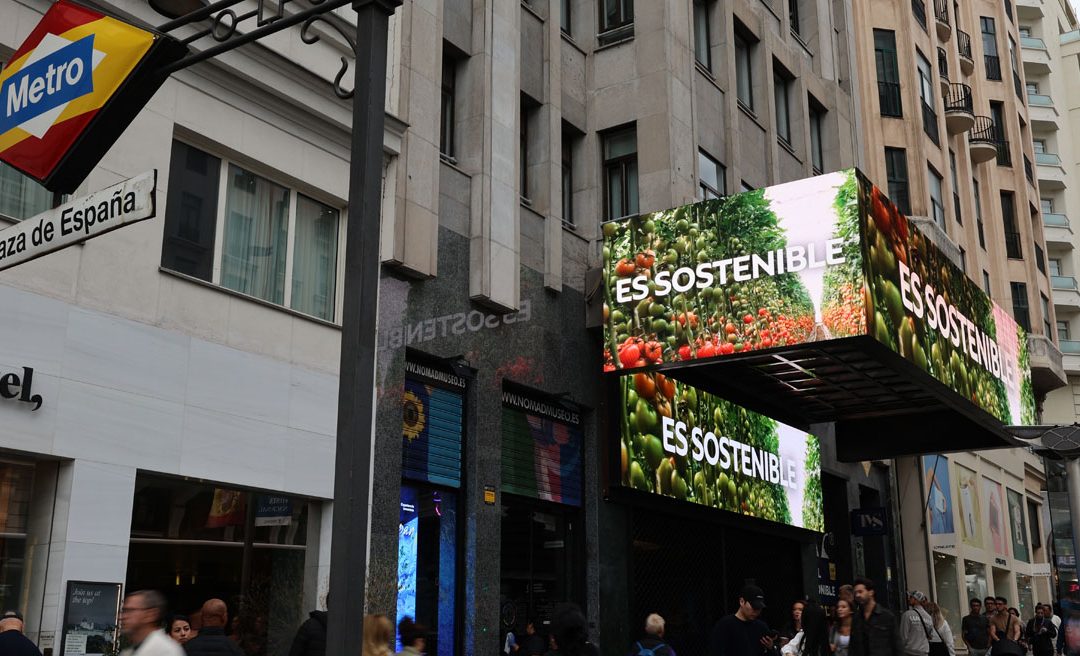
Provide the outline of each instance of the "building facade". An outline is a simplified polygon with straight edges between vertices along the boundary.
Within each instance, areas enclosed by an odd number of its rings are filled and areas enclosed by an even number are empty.
[[[1046,3],[976,1],[960,3],[938,0],[897,3],[876,1],[854,3],[855,41],[860,68],[859,93],[864,168],[871,178],[887,184],[889,196],[961,269],[1028,331],[1033,383],[1038,404],[1049,410],[1048,394],[1066,383],[1055,327],[1063,315],[1051,301],[1053,259],[1046,256],[1052,241],[1048,222],[1056,220],[1040,198],[1059,188],[1060,174],[1053,174],[1046,154],[1032,146],[1047,123],[1038,97],[1029,94],[1043,69],[1028,62],[1035,32],[1026,28],[1034,11]],[[1053,600],[1047,546],[1046,478],[1041,460],[1024,450],[1014,450],[901,458],[896,465],[905,577],[909,587],[927,591],[944,609],[955,627],[971,597],[1004,596],[1029,619],[1035,603]]]

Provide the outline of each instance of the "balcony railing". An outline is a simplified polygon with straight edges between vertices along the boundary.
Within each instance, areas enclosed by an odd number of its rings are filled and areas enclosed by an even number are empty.
[[[948,83],[949,79],[949,71],[947,54],[944,48],[938,47],[937,50],[937,59],[939,75],[943,81],[943,82]]]
[[[1067,354],[1080,354],[1080,341],[1059,339],[1058,344],[1062,353]]]
[[[1032,93],[1028,92],[1027,97],[1029,106],[1049,107],[1053,107],[1053,101],[1051,96],[1043,94]]]
[[[1076,278],[1072,276],[1059,276],[1050,276],[1051,285],[1052,289],[1069,290],[1079,290]]]
[[[1023,156],[1025,175],[1028,182],[1034,185],[1034,177],[1032,164],[1030,160],[1025,153]]]
[[[948,0],[934,0],[934,8],[935,18],[940,24],[949,25],[950,23],[948,11]]]
[[[1012,166],[1011,151],[1008,141],[1002,136],[1000,130],[998,130],[998,136],[996,144],[997,150],[997,164],[1003,166]]]
[[[958,29],[956,31],[958,48],[960,57],[973,62],[971,42],[970,34]]]
[[[1017,71],[1014,68],[1012,75],[1014,83],[1014,91],[1018,99],[1023,103],[1024,99],[1024,95],[1023,85],[1020,77]]]
[[[1045,43],[1041,38],[1026,36],[1022,36],[1020,40],[1022,48],[1027,48],[1045,50],[1047,49]]]
[[[998,139],[998,133],[991,117],[983,116],[977,116],[975,119],[975,124],[970,134],[969,139],[971,143],[978,143],[996,146]]]
[[[903,116],[902,106],[901,91],[899,83],[887,82],[878,81],[880,109],[882,116],[897,117]]]
[[[1066,215],[1058,213],[1044,213],[1042,214],[1044,226],[1053,227],[1063,227],[1068,228],[1070,224]]]
[[[925,132],[935,144],[939,144],[939,132],[937,116],[933,108],[928,105],[924,100],[922,104],[923,123]]]
[[[1040,165],[1057,166],[1061,167],[1061,162],[1060,158],[1056,153],[1035,153],[1035,162]]]
[[[989,80],[1001,80],[1001,70],[999,57],[995,55],[984,55],[984,62],[986,70],[986,78]]]
[[[1044,252],[1040,245],[1036,242],[1034,246],[1035,254],[1036,264],[1039,271],[1045,274],[1046,272],[1046,268]]]
[[[927,24],[926,11],[924,0],[912,0],[912,7],[913,13],[921,26],[925,29]]]
[[[948,92],[944,100],[944,108],[946,113],[953,111],[963,111],[969,113],[973,113],[973,98],[970,86],[958,83],[953,83],[949,85]]]

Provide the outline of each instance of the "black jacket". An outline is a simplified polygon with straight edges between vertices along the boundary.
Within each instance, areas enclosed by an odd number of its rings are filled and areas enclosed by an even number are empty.
[[[187,656],[244,656],[242,649],[226,636],[222,627],[201,627],[197,636],[184,645]]]
[[[901,653],[898,647],[898,640],[897,621],[895,615],[888,609],[877,603],[868,620],[861,609],[856,610],[853,621],[849,651],[849,656],[897,656]]]
[[[33,642],[27,638],[20,631],[12,630],[0,632],[0,653],[4,656],[41,656],[41,652]]]
[[[288,656],[325,656],[326,650],[327,618],[327,611],[311,611],[309,618],[302,623],[295,636]]]

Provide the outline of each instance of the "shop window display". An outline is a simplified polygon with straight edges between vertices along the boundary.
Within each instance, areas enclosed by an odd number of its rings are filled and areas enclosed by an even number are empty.
[[[32,486],[33,466],[0,461],[0,609],[20,608],[20,594],[24,572],[28,510]]]
[[[228,604],[230,623],[226,630],[249,656],[285,656],[307,609],[302,608],[307,540],[308,502],[301,498],[220,487],[210,483],[141,474],[136,477],[126,589],[155,589],[164,592],[174,612],[194,614],[208,598],[220,598]],[[245,612],[240,612],[240,599],[246,599]]]
[[[986,572],[986,566],[981,563],[964,560],[965,572],[966,598],[971,599],[975,598],[984,599],[989,593],[987,585]]]
[[[1032,577],[1024,574],[1016,573],[1017,599],[1017,607],[1020,612],[1021,618],[1026,621],[1034,616],[1034,601],[1033,594]]]
[[[934,552],[935,598],[942,610],[946,620],[950,622],[950,626],[959,626],[963,614],[960,609],[967,606],[966,600],[961,601],[958,587],[959,577],[956,558],[938,552]]]

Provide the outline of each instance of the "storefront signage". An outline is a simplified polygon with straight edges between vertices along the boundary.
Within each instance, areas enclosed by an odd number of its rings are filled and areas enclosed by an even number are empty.
[[[819,558],[817,571],[818,575],[818,601],[823,604],[828,605],[832,605],[837,602],[839,585],[836,565],[826,558]]]
[[[292,518],[292,503],[290,498],[283,496],[259,495],[257,499],[254,526],[287,526],[291,524]]]
[[[116,653],[117,632],[122,583],[68,581],[65,600],[60,653],[66,656],[90,656]]]
[[[419,377],[431,381],[442,383],[460,389],[465,389],[466,385],[466,378],[448,371],[409,360],[406,360],[405,367],[406,373],[412,376]]]
[[[888,533],[887,514],[886,508],[881,507],[863,508],[852,510],[850,514],[852,535],[859,537],[884,536]]]
[[[848,170],[604,224],[604,370],[615,372],[648,369],[674,369],[764,350],[779,352],[809,342],[825,342],[842,338],[873,338],[1005,424],[1033,423],[1035,418],[1026,337],[1007,312],[994,304],[985,293],[914,227],[880,191],[855,170]]]
[[[0,160],[41,182],[50,190],[71,193],[81,182],[165,79],[156,69],[161,63],[178,59],[187,48],[170,38],[135,26],[66,0],[54,3],[0,73]]]
[[[42,405],[43,401],[41,394],[34,394],[32,389],[34,369],[29,367],[22,367],[21,374],[17,372],[6,372],[0,371],[0,399],[15,400],[32,405],[31,411],[37,411]]]
[[[620,450],[622,485],[647,492],[816,531],[823,531],[823,523],[818,440],[814,436],[654,372],[641,372],[620,379],[621,403],[618,417],[622,428]]]
[[[73,200],[0,231],[0,271],[111,231],[156,216],[156,169],[84,197]]]
[[[579,413],[564,407],[558,403],[542,400],[538,398],[511,391],[503,391],[503,405],[547,417],[554,420],[580,426],[581,419]]]
[[[1051,567],[1049,563],[1033,563],[1031,566],[1031,575],[1034,577],[1049,577],[1052,573]]]
[[[575,507],[581,505],[583,498],[583,462],[584,440],[580,424],[581,416],[576,404],[506,382],[503,391],[501,488],[503,492]]]

